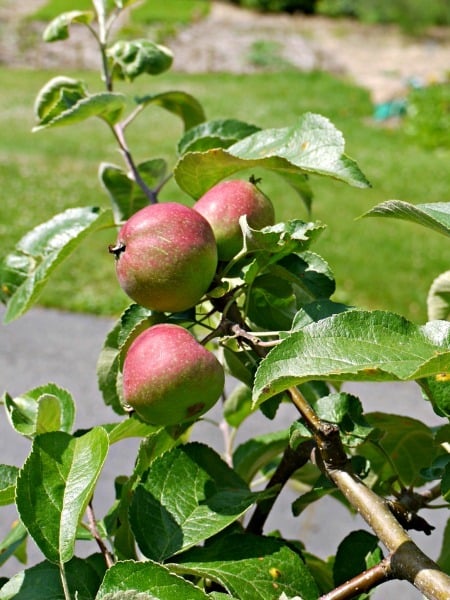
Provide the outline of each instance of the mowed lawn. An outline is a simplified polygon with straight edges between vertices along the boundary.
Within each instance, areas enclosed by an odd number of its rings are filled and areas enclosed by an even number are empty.
[[[433,278],[448,267],[448,239],[414,225],[387,219],[355,219],[377,203],[394,198],[416,203],[450,201],[449,151],[427,151],[411,141],[402,130],[383,127],[372,122],[372,108],[368,92],[323,73],[302,74],[288,71],[257,75],[206,74],[202,75],[167,74],[156,78],[140,78],[130,87],[120,86],[136,95],[171,89],[181,89],[195,95],[204,105],[209,119],[234,117],[265,127],[284,127],[294,124],[299,115],[307,111],[317,112],[329,117],[344,134],[347,154],[356,159],[372,185],[371,189],[358,189],[321,177],[310,178],[315,195],[312,217],[328,224],[327,230],[313,249],[327,260],[337,279],[336,299],[368,308],[394,310],[417,322],[426,320],[426,295]],[[0,256],[4,255],[27,230],[68,207],[91,205],[108,206],[109,199],[98,182],[98,165],[104,161],[122,164],[112,136],[103,122],[93,119],[80,125],[32,133],[34,98],[41,86],[57,73],[0,69],[0,169],[3,199],[0,204]],[[116,231],[110,230],[94,236],[60,267],[41,299],[42,305],[107,315],[116,315],[128,303],[115,280],[114,261],[106,247],[115,241]],[[155,107],[148,107],[129,131],[129,143],[138,161],[162,156],[173,166],[176,160],[175,145],[182,132],[181,123],[174,116]],[[273,200],[279,220],[308,217],[302,203],[292,190],[275,175],[262,171],[254,173],[262,179],[261,187]],[[193,203],[171,182],[165,189],[162,199]],[[101,85],[95,73],[69,73],[86,81],[91,91],[101,91]]]

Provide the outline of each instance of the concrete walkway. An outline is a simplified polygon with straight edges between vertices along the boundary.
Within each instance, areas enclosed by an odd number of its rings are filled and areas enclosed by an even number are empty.
[[[96,362],[106,334],[113,323],[108,319],[40,309],[34,309],[15,322],[0,326],[0,394],[6,391],[14,396],[51,381],[71,392],[77,405],[76,427],[83,428],[121,420],[114,412],[103,404],[96,382]],[[358,516],[352,516],[336,501],[326,498],[312,506],[297,519],[291,516],[290,503],[297,497],[293,489],[286,489],[277,502],[276,509],[267,524],[267,532],[277,528],[286,536],[302,540],[310,552],[326,557],[334,553],[341,539],[353,529],[366,527]],[[430,424],[437,424],[442,422],[421,399],[415,384],[353,384],[346,386],[346,390],[359,395],[367,411],[376,410],[414,416]],[[102,517],[113,500],[113,481],[118,474],[129,474],[132,470],[139,440],[126,440],[112,447],[96,493],[94,504],[98,518]],[[2,407],[0,421],[0,463],[21,466],[29,451],[30,442],[12,431]],[[237,443],[268,430],[286,428],[296,417],[289,406],[282,406],[275,423],[255,414],[240,431]],[[405,582],[393,582],[385,585],[373,596],[377,599],[418,600],[423,596]],[[209,423],[201,423],[195,428],[195,438],[213,446],[221,453],[223,447],[220,430]],[[440,550],[442,533],[427,536],[413,533],[413,537],[432,558],[436,558]],[[423,516],[442,532],[447,516],[445,511],[423,511]],[[15,516],[12,507],[1,507],[0,534],[1,540]],[[0,570],[0,576],[9,576],[22,568],[15,559],[10,559]],[[29,561],[34,563],[43,559],[32,541],[29,544]],[[97,550],[84,544],[76,552],[81,556]],[[219,410],[215,409],[210,416],[217,419]],[[0,307],[0,319],[5,310]]]

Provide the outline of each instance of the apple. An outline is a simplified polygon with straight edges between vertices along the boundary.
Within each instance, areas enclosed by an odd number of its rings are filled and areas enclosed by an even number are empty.
[[[150,205],[133,214],[119,231],[116,245],[109,248],[110,252],[116,255],[116,273],[122,289],[137,303],[151,310],[162,312],[179,312],[190,308],[198,302],[211,284],[217,268],[217,249],[213,231],[205,218],[193,209],[178,203],[170,202]]]
[[[132,343],[126,355],[123,366],[123,382],[124,402],[135,410],[138,416],[150,424],[166,426],[192,421],[207,411],[216,403],[222,393],[224,385],[224,371],[221,364],[213,353],[200,344],[190,332],[178,325],[164,323],[152,326],[140,334]]]
[[[239,219],[242,215],[246,215],[249,226],[255,229],[259,229],[274,224],[275,218],[273,205],[268,197],[262,193],[252,181],[236,180],[228,180],[215,185],[196,202],[193,208],[203,216],[210,223],[216,239],[219,260],[227,261],[234,257],[241,249],[243,244],[242,231],[239,224]]]

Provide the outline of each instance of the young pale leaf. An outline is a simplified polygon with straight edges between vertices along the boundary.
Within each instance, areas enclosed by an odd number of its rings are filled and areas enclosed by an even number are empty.
[[[140,105],[146,106],[152,104],[159,106],[175,115],[179,116],[183,122],[185,131],[189,130],[205,120],[205,114],[202,105],[191,95],[182,91],[173,90],[166,92],[137,98],[136,102]]]
[[[260,128],[250,124],[234,119],[223,119],[219,120],[213,120],[200,124],[186,132],[178,143],[178,153],[182,155],[188,152],[203,152],[215,148],[226,148],[240,140],[260,130]]]
[[[15,499],[15,493],[16,481],[18,476],[19,470],[17,467],[8,465],[0,464],[0,506],[9,504],[14,503]]]
[[[68,108],[64,108],[64,104],[57,105],[59,110],[53,112],[43,121],[33,128],[34,132],[40,131],[47,128],[57,126],[63,126],[78,123],[92,117],[97,117],[102,119],[110,125],[117,123],[120,119],[126,104],[126,98],[123,94],[112,92],[99,92],[77,100],[71,103]]]
[[[179,186],[194,198],[198,198],[219,181],[241,170],[259,167],[290,175],[301,174],[314,174],[328,176],[358,187],[368,187],[369,183],[355,162],[344,154],[344,138],[329,120],[320,115],[308,113],[300,118],[295,126],[286,128],[257,131],[225,149],[215,149],[204,152],[192,152],[183,156],[176,167],[174,174]]]
[[[428,319],[433,320],[441,319],[446,320],[450,320],[450,271],[446,271],[438,276],[433,282],[428,293],[427,301]]]
[[[244,481],[231,469],[223,461],[211,448],[199,443],[191,443],[174,449],[155,460],[152,464],[147,476],[136,489],[130,511],[130,520],[136,540],[145,557],[160,561],[183,551],[223,530],[245,513],[250,506],[258,499],[259,495],[250,491]]]
[[[47,559],[56,563],[64,563],[72,559],[78,524],[90,500],[109,448],[108,434],[103,428],[97,427],[81,437],[75,438],[63,432],[53,432],[40,435],[34,439],[32,449],[21,471],[17,482],[16,501],[19,514],[28,531]]]
[[[395,314],[381,311],[347,311],[311,324],[289,336],[273,349],[261,363],[256,374],[253,393],[254,403],[259,404],[273,395],[308,380],[364,381],[415,380],[450,371],[450,323],[443,321],[430,322],[423,326],[418,326]]]
[[[2,298],[7,301],[7,309],[4,316],[4,322],[8,323],[25,313],[38,298],[53,271],[77,248],[87,235],[99,229],[113,225],[111,211],[100,209],[96,207],[84,207],[68,209],[30,231],[20,240],[13,251],[5,257],[4,261],[0,265],[0,287],[2,291]]]
[[[73,399],[69,392],[53,383],[49,383],[28,391],[15,398],[5,394],[4,399],[5,408],[12,427],[20,434],[29,437],[50,431],[60,431],[71,432],[75,416],[75,407]]]
[[[95,600],[178,600],[182,599],[191,600],[207,600],[208,596],[200,589],[176,574],[170,572],[168,568],[152,561],[141,562],[129,561],[125,561],[117,563],[108,570],[98,592]]]
[[[266,252],[277,255],[280,260],[284,254],[285,255],[306,250],[310,243],[324,230],[325,226],[319,222],[306,222],[296,219],[287,222],[283,222],[257,230],[252,228],[248,224],[245,214],[239,220],[244,239],[244,247],[247,252]]]
[[[0,543],[0,566],[2,565],[13,555],[22,562],[26,563],[26,549],[27,531],[21,520],[16,520],[12,525],[10,530],[5,537]]]
[[[450,235],[450,203],[438,202],[434,203],[414,205],[410,203],[398,200],[390,200],[381,203],[361,216],[368,217],[374,216],[381,217],[390,217],[405,220],[433,229],[433,230],[448,236]]]
[[[145,39],[128,41],[118,41],[107,50],[107,54],[112,64],[112,71],[113,77],[132,81],[138,76],[142,74],[158,75],[169,69],[172,65],[173,57],[172,53],[168,48]]]
[[[300,595],[303,600],[317,600],[319,592],[314,580],[300,556],[283,541],[272,537],[266,537],[247,534],[234,534],[217,539],[201,548],[195,548],[182,555],[176,565],[169,566],[181,574],[188,574],[213,580],[225,587],[228,592],[242,600],[278,600],[282,591],[289,596]]]
[[[69,38],[69,29],[71,24],[90,24],[94,18],[94,13],[91,11],[82,11],[76,10],[63,13],[51,21],[44,31],[43,36],[43,40],[46,42],[53,42],[63,40]]]
[[[61,574],[58,566],[49,562],[45,561],[18,573],[7,582],[0,590],[0,600],[64,600],[65,596],[61,581]],[[102,555],[96,554],[84,559],[75,557],[65,565],[66,578],[71,597],[81,600],[94,600],[106,569]]]
[[[34,105],[34,110],[35,116],[39,123],[44,124],[52,119],[62,112],[68,109],[82,99],[87,97],[88,93],[85,85],[82,81],[62,76],[58,76],[50,80],[42,87],[37,96]]]

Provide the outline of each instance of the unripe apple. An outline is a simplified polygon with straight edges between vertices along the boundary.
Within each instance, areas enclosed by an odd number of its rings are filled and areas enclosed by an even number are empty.
[[[132,343],[126,355],[123,366],[123,382],[124,400],[142,419],[151,424],[167,426],[190,421],[205,413],[216,403],[222,393],[224,385],[224,369],[213,353],[200,344],[190,332],[180,326],[166,323],[154,325],[140,334]]]
[[[196,202],[193,208],[207,219],[213,230],[216,239],[219,260],[226,261],[234,257],[243,245],[242,232],[239,223],[239,219],[242,215],[246,215],[249,226],[255,229],[260,229],[266,226],[273,225],[275,218],[273,206],[269,198],[262,193],[252,182],[241,180],[229,180],[215,185]]]
[[[116,270],[119,282],[122,288],[132,299],[146,308],[161,312],[178,312],[192,307],[199,301],[212,282],[217,266],[217,248],[213,232],[207,220],[191,208],[178,203],[161,203],[147,206],[130,217],[120,230],[116,245],[109,250],[116,255]]]

